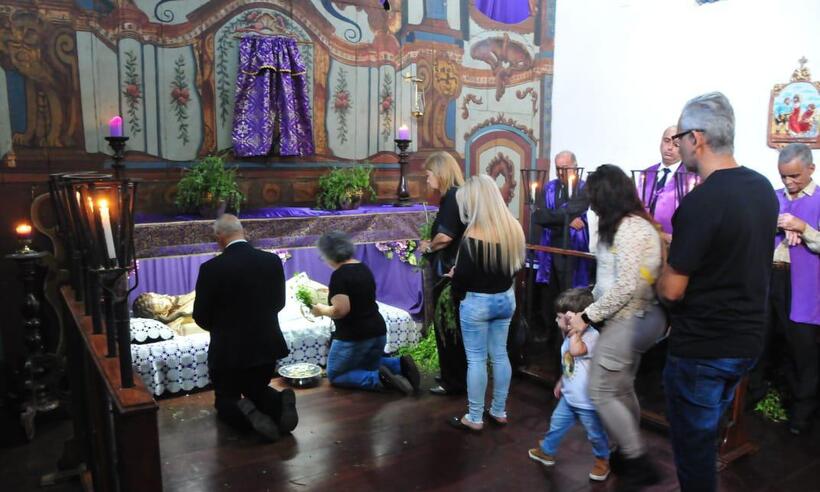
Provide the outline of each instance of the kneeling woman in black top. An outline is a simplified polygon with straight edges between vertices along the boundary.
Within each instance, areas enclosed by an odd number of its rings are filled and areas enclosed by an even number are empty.
[[[328,316],[334,320],[335,328],[327,362],[327,375],[333,386],[379,390],[387,386],[394,387],[409,395],[418,388],[420,376],[413,359],[407,355],[400,358],[383,356],[386,339],[386,324],[378,309],[376,301],[376,287],[374,278],[369,268],[352,257],[354,252],[354,246],[347,234],[337,231],[325,233],[318,241],[318,247],[323,259],[334,271],[331,275],[328,298],[331,305],[317,304],[311,309],[314,315]]]

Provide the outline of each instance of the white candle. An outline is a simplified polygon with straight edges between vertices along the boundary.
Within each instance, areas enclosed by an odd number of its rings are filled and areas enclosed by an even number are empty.
[[[574,173],[569,175],[568,186],[568,197],[571,198],[573,193],[573,185],[575,177]]]
[[[108,256],[111,259],[116,260],[116,254],[112,232],[110,221],[109,211],[107,201],[103,199],[98,201],[98,205],[105,239]]]
[[[536,200],[536,197],[537,183],[533,182],[535,183],[531,183],[531,202],[534,204]]]

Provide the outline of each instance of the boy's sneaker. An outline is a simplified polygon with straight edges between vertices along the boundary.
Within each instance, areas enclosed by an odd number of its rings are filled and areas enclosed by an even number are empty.
[[[596,481],[602,481],[606,480],[610,473],[609,461],[605,459],[596,458],[594,465],[592,469],[589,474],[589,479]]]
[[[528,453],[530,458],[541,463],[546,466],[551,466],[555,465],[555,458],[552,456],[545,453],[539,448],[531,448]]]

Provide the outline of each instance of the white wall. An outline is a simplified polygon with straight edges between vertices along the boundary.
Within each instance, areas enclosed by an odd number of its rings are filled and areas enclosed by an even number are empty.
[[[551,147],[554,152],[569,148],[577,153],[581,165],[591,169],[602,163],[614,163],[627,170],[642,168],[659,161],[660,136],[665,127],[676,122],[683,105],[689,98],[717,89],[727,95],[734,107],[736,118],[735,154],[739,162],[766,175],[777,187],[781,187],[776,167],[777,152],[765,144],[770,93],[774,84],[787,82],[802,55],[808,58],[813,80],[820,80],[820,0],[725,0],[700,6],[693,0],[557,0],[556,36]],[[820,152],[814,151],[815,162],[820,161]]]

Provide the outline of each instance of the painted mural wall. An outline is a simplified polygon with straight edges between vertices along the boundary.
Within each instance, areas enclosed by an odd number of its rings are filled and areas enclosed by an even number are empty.
[[[464,159],[465,173],[491,172],[509,199],[518,198],[518,169],[547,165],[550,126],[554,20],[554,0],[507,0],[506,4],[524,13],[515,24],[501,23],[480,12],[473,0],[393,0],[387,12],[378,0],[214,0],[44,0],[37,2],[0,0],[0,155],[5,170],[33,167],[44,154],[75,161],[110,153],[106,140],[108,119],[120,113],[124,120],[129,166],[167,166],[230,149],[239,38],[247,33],[283,32],[296,39],[307,64],[317,154],[301,161],[314,162],[362,161],[387,162],[380,154],[393,152],[396,127],[410,125],[417,158],[432,150],[451,150]],[[411,118],[412,85],[404,76],[419,76],[426,106],[423,118]],[[282,160],[272,155],[264,163]]]

